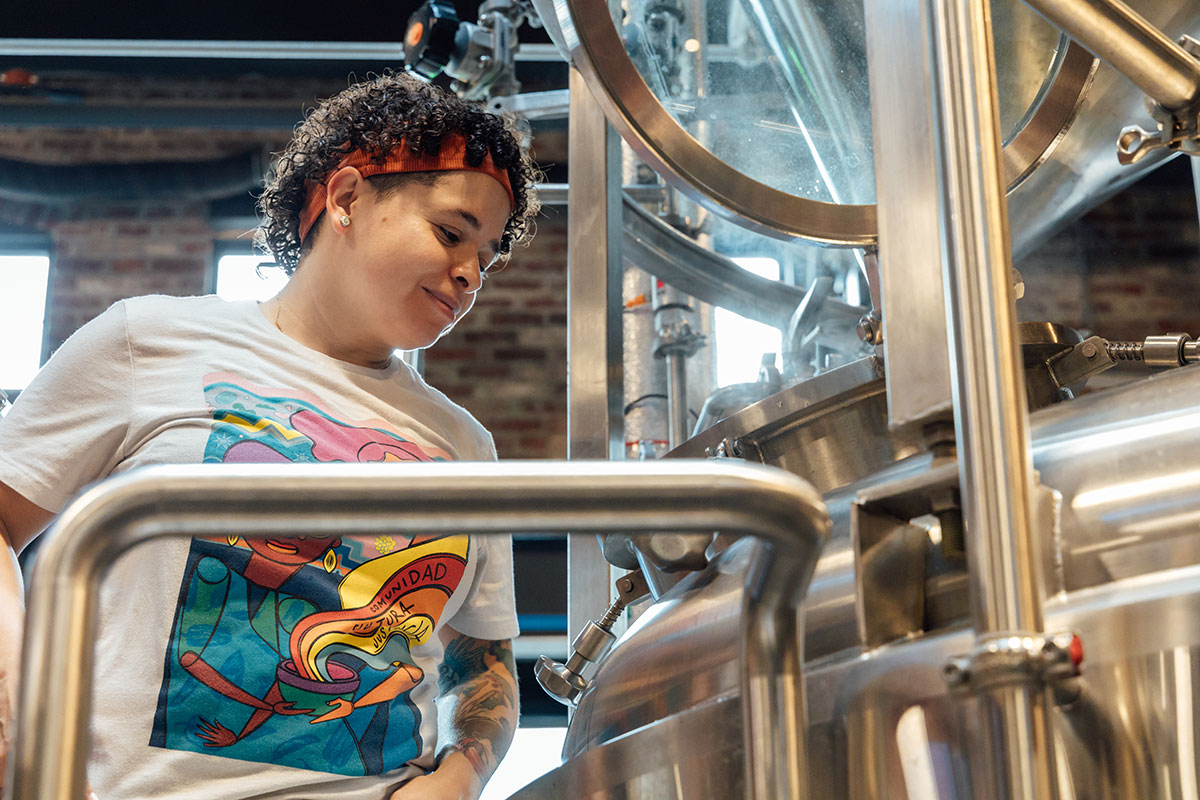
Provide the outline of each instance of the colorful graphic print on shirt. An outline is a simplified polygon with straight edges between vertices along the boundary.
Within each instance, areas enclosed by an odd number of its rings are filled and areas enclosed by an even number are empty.
[[[465,535],[440,538],[330,537],[248,541],[232,530],[227,537],[192,541],[177,604],[150,745],[346,775],[380,774],[402,766],[422,753],[421,716],[409,693],[428,677],[416,664],[411,651],[431,639],[445,605],[460,583],[467,565],[469,542]],[[347,423],[328,413],[318,399],[299,391],[259,389],[232,374],[205,375],[205,396],[214,421],[204,456],[205,463],[443,461],[443,451],[430,452],[392,432],[380,421]]]

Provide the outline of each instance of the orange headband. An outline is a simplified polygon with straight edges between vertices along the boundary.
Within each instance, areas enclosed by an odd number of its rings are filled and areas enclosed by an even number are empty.
[[[389,174],[411,172],[433,172],[463,170],[481,172],[494,178],[504,187],[510,201],[510,208],[515,205],[515,199],[507,171],[499,168],[495,165],[490,153],[486,153],[481,163],[474,166],[467,164],[465,138],[458,134],[451,134],[443,139],[438,155],[414,154],[402,143],[390,151],[381,163],[374,163],[372,155],[362,150],[351,151],[330,173],[330,177],[344,167],[355,167],[365,177],[381,174]],[[314,182],[299,218],[299,238],[302,243],[324,209],[327,196],[325,185]]]

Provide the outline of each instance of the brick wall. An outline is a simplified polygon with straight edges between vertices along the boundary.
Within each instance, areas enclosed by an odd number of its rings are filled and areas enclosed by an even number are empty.
[[[1025,297],[1016,305],[1022,320],[1056,321],[1110,339],[1142,340],[1149,334],[1181,331],[1200,336],[1200,228],[1189,160],[1181,156],[1065,228],[1018,264],[1026,283]]]
[[[194,295],[204,293],[213,250],[213,231],[198,211],[185,208],[168,210],[154,209],[123,208],[118,215],[56,223],[50,227],[53,257],[50,290],[47,340],[50,350],[56,349],[73,331],[118,300],[144,294]]]
[[[451,333],[427,352],[426,375],[429,382],[472,411],[493,434],[501,458],[566,458],[566,215],[549,208],[530,247],[518,249],[508,267],[487,280],[472,311]]]
[[[518,248],[509,266],[489,280],[476,305],[455,331],[427,353],[427,380],[474,413],[493,434],[503,458],[563,458],[566,454],[566,226],[562,209],[546,209],[539,223],[537,236],[529,246]],[[0,202],[0,222],[49,234],[53,254],[47,338],[50,351],[57,348],[71,333],[119,299],[149,293],[191,295],[204,293],[209,284],[217,235],[201,206],[158,204],[152,207],[70,207]]]

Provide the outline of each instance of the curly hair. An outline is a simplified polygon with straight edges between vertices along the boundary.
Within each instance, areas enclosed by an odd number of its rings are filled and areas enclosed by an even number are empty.
[[[499,255],[506,260],[513,246],[532,236],[533,220],[540,207],[535,188],[540,176],[523,143],[527,134],[514,117],[487,111],[481,104],[464,100],[404,73],[388,73],[350,87],[319,105],[298,125],[290,144],[279,154],[258,201],[261,218],[254,242],[290,275],[316,237],[316,230],[302,242],[299,235],[299,216],[305,204],[311,181],[321,185],[349,151],[360,150],[370,153],[381,163],[387,154],[402,143],[415,154],[437,155],[445,135],[457,133],[465,137],[467,163],[477,165],[490,153],[496,167],[507,171],[515,201],[501,238]],[[383,191],[393,190],[407,180],[433,178],[432,172],[374,176],[367,179]]]

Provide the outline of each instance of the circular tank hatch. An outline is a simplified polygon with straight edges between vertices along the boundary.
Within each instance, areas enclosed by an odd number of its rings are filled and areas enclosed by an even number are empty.
[[[554,3],[563,42],[613,124],[634,150],[670,183],[716,213],[770,236],[804,239],[827,246],[870,247],[876,239],[871,123],[862,7],[853,3],[800,5],[772,0],[696,0],[690,3],[631,0],[623,7],[620,32],[604,0],[568,0]],[[1093,57],[1016,0],[994,3],[995,33],[1005,147],[1005,169],[1010,191],[1044,161],[1072,121],[1097,63]]]

